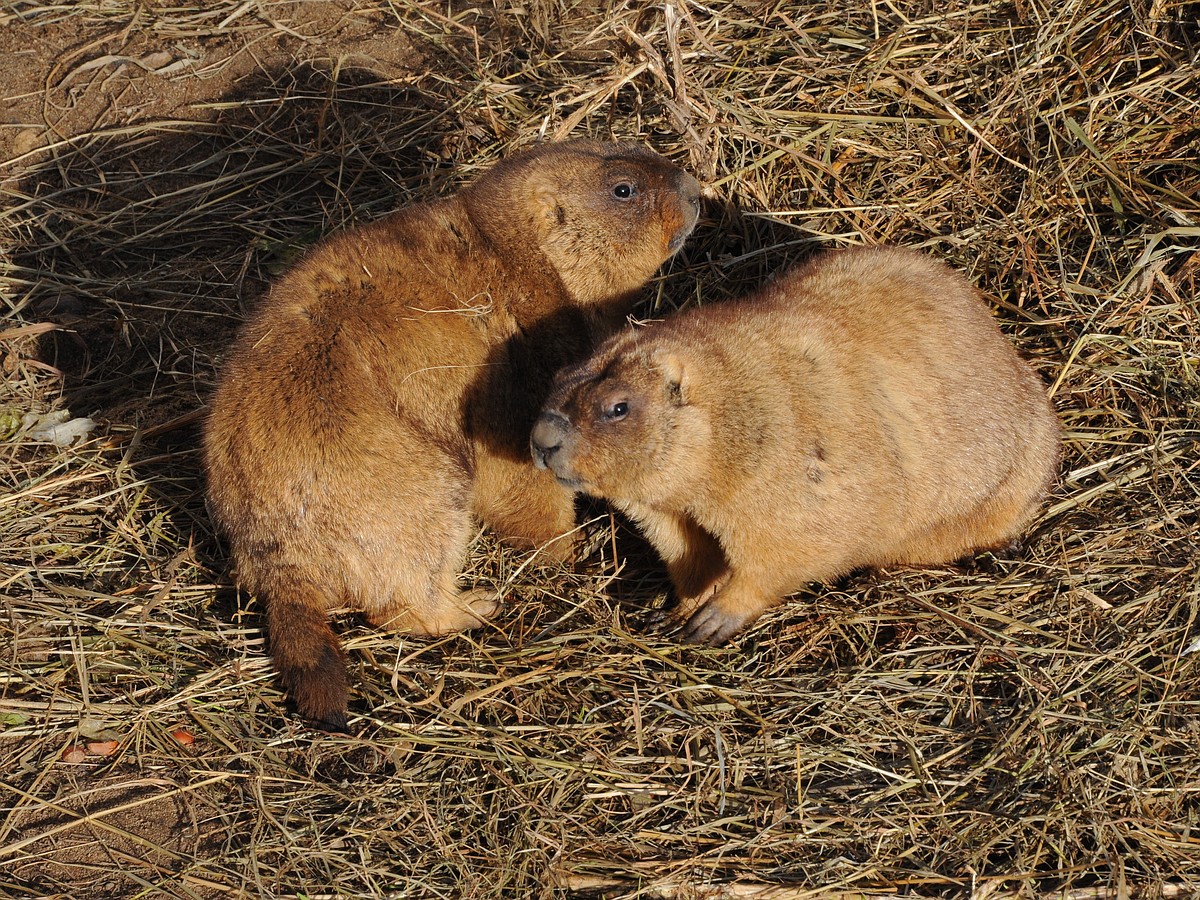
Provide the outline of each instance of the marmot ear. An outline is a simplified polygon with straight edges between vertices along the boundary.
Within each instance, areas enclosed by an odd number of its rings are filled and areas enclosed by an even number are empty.
[[[687,369],[684,359],[673,351],[665,350],[656,354],[656,361],[666,383],[669,399],[678,405],[686,404],[687,392]]]
[[[529,184],[532,208],[535,212],[535,219],[538,225],[545,228],[547,232],[556,225],[562,226],[565,218],[564,212],[558,202],[557,194],[554,183],[548,179],[534,177]]]

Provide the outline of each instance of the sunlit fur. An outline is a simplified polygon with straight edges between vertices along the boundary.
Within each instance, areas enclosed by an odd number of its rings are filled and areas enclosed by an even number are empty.
[[[912,251],[882,248],[831,252],[779,277],[750,297],[687,312],[657,324],[614,336],[583,364],[561,372],[532,438],[534,458],[568,486],[610,500],[637,521],[669,567],[679,600],[675,611],[690,641],[723,642],[792,591],[862,567],[894,563],[937,564],[1010,542],[1032,521],[1056,472],[1060,430],[1041,381],[1001,333],[972,285],[940,263]]]

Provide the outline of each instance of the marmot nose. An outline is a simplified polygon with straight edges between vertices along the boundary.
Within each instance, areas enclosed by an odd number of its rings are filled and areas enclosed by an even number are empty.
[[[533,427],[530,440],[532,453],[536,466],[543,469],[548,467],[551,459],[561,447],[569,427],[569,420],[558,412],[546,411],[541,414]]]

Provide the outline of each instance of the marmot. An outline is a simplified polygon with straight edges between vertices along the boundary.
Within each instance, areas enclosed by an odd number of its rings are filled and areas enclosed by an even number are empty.
[[[583,358],[631,309],[638,291],[682,244],[699,218],[699,183],[647,148],[583,140],[541,145],[504,160],[452,198],[418,204],[321,242],[273,285],[232,349],[209,409],[204,450],[210,512],[230,542],[237,583],[264,600],[273,661],[300,714],[324,728],[346,728],[348,681],[341,647],[327,620],[327,609],[345,605],[362,611],[371,623],[430,636],[477,626],[495,607],[495,594],[460,590],[457,581],[477,518],[515,546],[544,549],[545,559],[569,558],[574,517],[574,494],[529,463],[527,437],[558,368]]]
[[[831,251],[783,275],[748,297],[681,313],[650,326],[613,335],[589,360],[561,372],[530,438],[536,465],[549,468],[565,486],[607,499],[637,521],[668,567],[677,596],[674,611],[686,640],[717,644],[725,641],[790,592],[861,568],[889,564],[939,564],[1010,542],[1033,519],[1056,474],[1060,429],[1041,380],[1002,334],[976,290],[960,275],[922,254],[895,248]]]

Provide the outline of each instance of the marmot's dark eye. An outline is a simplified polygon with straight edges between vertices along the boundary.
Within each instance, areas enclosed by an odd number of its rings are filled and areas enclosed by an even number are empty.
[[[626,182],[620,182],[613,186],[612,191],[612,195],[618,199],[623,200],[631,199],[637,192],[635,186]]]
[[[625,418],[628,414],[629,409],[627,401],[619,401],[609,406],[605,411],[604,416],[606,420],[613,421],[619,420]]]

